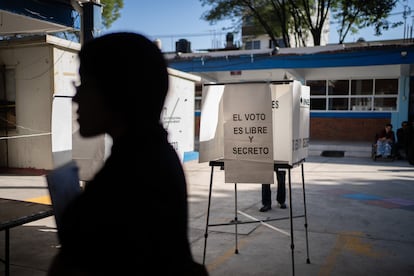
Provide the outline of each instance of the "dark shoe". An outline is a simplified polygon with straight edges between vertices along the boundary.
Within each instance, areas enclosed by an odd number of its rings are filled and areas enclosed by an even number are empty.
[[[259,209],[260,212],[266,212],[270,210],[271,210],[271,206],[267,205],[264,206]]]
[[[374,157],[378,158],[382,157],[381,153],[380,155],[377,155]]]
[[[285,203],[281,203],[283,204],[279,204],[279,207],[282,209],[286,209],[287,207]]]

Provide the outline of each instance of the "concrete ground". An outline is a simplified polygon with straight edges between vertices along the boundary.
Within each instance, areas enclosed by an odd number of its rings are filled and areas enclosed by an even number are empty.
[[[214,174],[210,209],[208,203],[211,168],[208,163],[200,163],[196,160],[185,162],[184,166],[188,181],[190,210],[190,233],[193,255],[198,262],[205,262],[211,276],[222,275],[303,275],[307,276],[348,275],[394,275],[403,276],[414,275],[414,167],[403,160],[375,162],[368,157],[329,157],[311,156],[303,163],[305,186],[305,205],[300,166],[291,170],[291,202],[287,193],[287,209],[279,209],[275,200],[271,211],[264,213],[258,211],[261,206],[261,186],[257,184],[235,184],[224,183],[224,171],[214,167]],[[11,230],[11,276],[44,276],[49,263],[58,246],[53,216]],[[43,201],[48,194],[44,175],[14,175],[0,174],[0,191],[2,197],[37,201]],[[0,235],[0,258],[4,257],[4,230]],[[276,185],[272,185],[272,198],[276,199]],[[306,206],[308,228],[305,227],[304,206]],[[243,224],[227,225],[236,218]],[[4,274],[4,266],[0,262],[0,275]],[[296,218],[289,219],[290,210]],[[166,236],[171,226],[166,225]],[[209,208],[209,226],[206,217]],[[268,219],[272,221],[256,222]]]

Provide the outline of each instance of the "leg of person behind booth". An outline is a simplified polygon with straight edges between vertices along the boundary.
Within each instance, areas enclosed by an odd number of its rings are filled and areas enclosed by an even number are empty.
[[[259,211],[261,212],[265,212],[271,210],[271,189],[270,184],[262,184],[262,206]]]
[[[284,170],[281,171],[277,170],[277,202],[279,203],[279,207],[282,209],[286,209],[286,203],[285,205],[286,197],[286,171]]]
[[[276,171],[277,179],[277,193],[276,200],[278,203],[281,209],[285,209],[286,207],[285,200],[286,202],[286,187],[285,182],[286,178],[286,174],[285,170],[281,171],[277,169]],[[262,184],[262,204],[263,206],[258,210],[261,212],[267,212],[267,211],[271,210],[271,188],[270,184]]]

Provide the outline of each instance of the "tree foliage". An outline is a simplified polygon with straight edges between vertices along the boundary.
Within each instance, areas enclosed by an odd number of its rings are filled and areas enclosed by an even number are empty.
[[[238,28],[248,19],[255,27],[257,34],[263,33],[263,31],[268,34],[274,45],[278,46],[277,39],[282,38],[285,45],[290,48],[292,33],[296,42],[300,41],[302,45],[306,46],[307,36],[312,35],[314,45],[320,45],[324,27],[329,19],[329,13],[338,23],[339,43],[343,43],[348,33],[355,33],[359,29],[372,26],[375,28],[375,34],[380,35],[382,31],[399,25],[402,22],[397,22],[393,23],[387,20],[388,16],[399,0],[367,0],[363,1],[359,0],[200,0],[202,5],[211,7],[211,9],[205,12],[201,17],[212,24],[218,21],[231,18],[235,23],[233,28]]]
[[[121,16],[120,11],[123,7],[124,5],[124,1],[122,0],[100,0],[101,4],[103,8],[102,13],[102,23],[104,27],[108,29],[112,24],[115,21]]]
[[[338,25],[337,29],[339,38],[339,43],[343,43],[348,33],[355,34],[360,29],[368,27],[374,27],[375,35],[380,36],[383,30],[387,30],[403,23],[401,22],[396,22],[392,23],[386,19],[399,0],[364,1],[356,0],[341,0],[336,2],[332,9],[333,13],[333,18],[337,21]]]

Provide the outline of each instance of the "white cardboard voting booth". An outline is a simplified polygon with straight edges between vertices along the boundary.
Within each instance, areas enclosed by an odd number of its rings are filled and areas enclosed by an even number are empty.
[[[237,183],[247,183],[270,184],[274,183],[274,174],[280,169],[286,169],[288,174],[290,234],[286,233],[291,238],[292,268],[294,272],[294,241],[291,178],[291,168],[301,165],[302,171],[302,183],[304,211],[304,215],[295,215],[295,218],[304,217],[305,223],[307,263],[310,263],[308,239],[305,189],[303,163],[308,154],[309,126],[310,92],[309,87],[301,85],[298,81],[263,82],[257,82],[214,84],[205,85],[203,92],[200,126],[200,147],[199,162],[208,162],[211,167],[210,182],[203,260],[204,265],[209,226],[234,225],[236,238],[235,252],[238,253],[237,237],[238,233],[237,225],[247,223],[279,220],[284,218],[258,220],[253,217],[239,211],[237,205]],[[224,170],[226,183],[234,183],[235,204],[234,215],[234,220],[227,224],[209,224],[214,167],[219,167]],[[252,220],[245,222],[237,220],[240,213]]]
[[[274,164],[278,163],[292,166],[304,160],[308,155],[310,98],[309,87],[303,85],[297,81],[285,81],[281,82],[253,82],[243,83],[209,84],[204,86],[203,93],[200,126],[200,143],[199,162],[205,162],[224,159],[226,165],[225,176],[225,183],[274,183]]]

